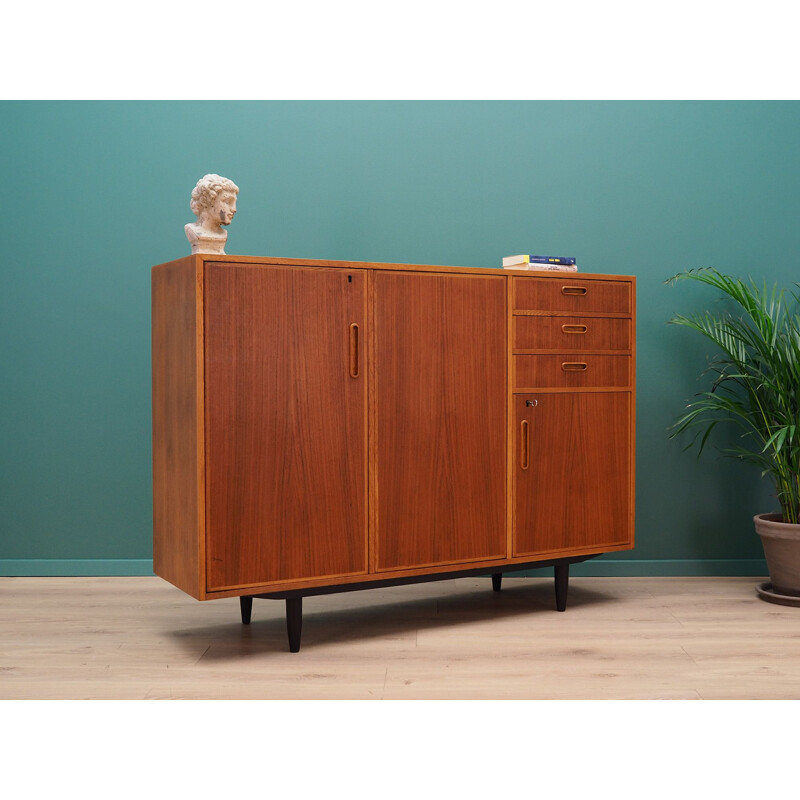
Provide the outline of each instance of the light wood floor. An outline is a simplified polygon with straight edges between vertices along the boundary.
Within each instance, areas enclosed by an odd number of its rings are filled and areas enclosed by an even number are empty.
[[[283,601],[255,600],[251,626],[240,624],[238,599],[197,602],[156,577],[109,577],[101,578],[0,578],[0,699],[604,699],[800,699],[800,609],[762,602],[755,594],[756,578],[572,578],[567,612],[554,611],[552,579],[505,578],[501,593],[492,592],[489,578],[472,578],[305,598],[301,652],[288,653]]]

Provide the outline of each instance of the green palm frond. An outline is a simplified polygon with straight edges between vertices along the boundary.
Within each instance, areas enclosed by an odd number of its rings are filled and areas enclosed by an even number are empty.
[[[754,464],[773,479],[786,521],[799,522],[800,515],[800,294],[739,279],[710,268],[699,268],[674,275],[667,283],[690,279],[712,286],[733,302],[737,313],[727,310],[673,316],[669,323],[693,330],[713,344],[715,351],[706,371],[714,376],[709,391],[699,393],[670,428],[670,438],[692,433],[687,449],[699,441],[698,457],[718,423],[729,423],[740,430],[740,446],[721,451],[726,455]]]

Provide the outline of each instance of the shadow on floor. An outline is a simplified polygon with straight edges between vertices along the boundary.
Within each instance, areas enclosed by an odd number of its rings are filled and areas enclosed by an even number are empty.
[[[407,639],[418,629],[432,630],[438,627],[450,627],[495,619],[506,619],[534,614],[556,614],[553,582],[549,579],[515,579],[504,581],[501,592],[493,592],[488,577],[485,581],[471,579],[469,585],[445,593],[432,587],[426,596],[403,600],[404,587],[365,590],[304,598],[301,652],[323,645],[340,644],[372,639]],[[199,639],[209,643],[201,659],[207,662],[217,662],[249,656],[288,653],[284,600],[254,599],[251,624],[242,625],[239,617],[238,598],[225,604],[232,614],[230,623],[166,631],[178,643],[196,652]],[[574,585],[570,585],[566,614],[599,603],[614,602],[615,596]]]

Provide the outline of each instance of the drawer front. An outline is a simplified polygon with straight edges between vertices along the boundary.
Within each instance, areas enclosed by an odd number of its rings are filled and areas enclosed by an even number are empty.
[[[630,385],[630,355],[595,355],[570,353],[572,354],[534,355],[514,355],[514,385],[516,389],[606,387],[626,387]]]
[[[630,350],[630,341],[631,321],[627,319],[614,319],[591,317],[574,317],[514,316],[513,347],[517,349],[588,350]]]
[[[514,310],[545,311],[631,313],[631,284],[624,281],[592,281],[573,278],[538,278],[514,277]]]

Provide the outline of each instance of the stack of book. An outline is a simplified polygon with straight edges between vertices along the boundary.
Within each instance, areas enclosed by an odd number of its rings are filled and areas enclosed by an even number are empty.
[[[503,268],[519,270],[523,269],[536,270],[577,271],[576,259],[571,257],[555,257],[531,255],[516,255],[503,258]]]

